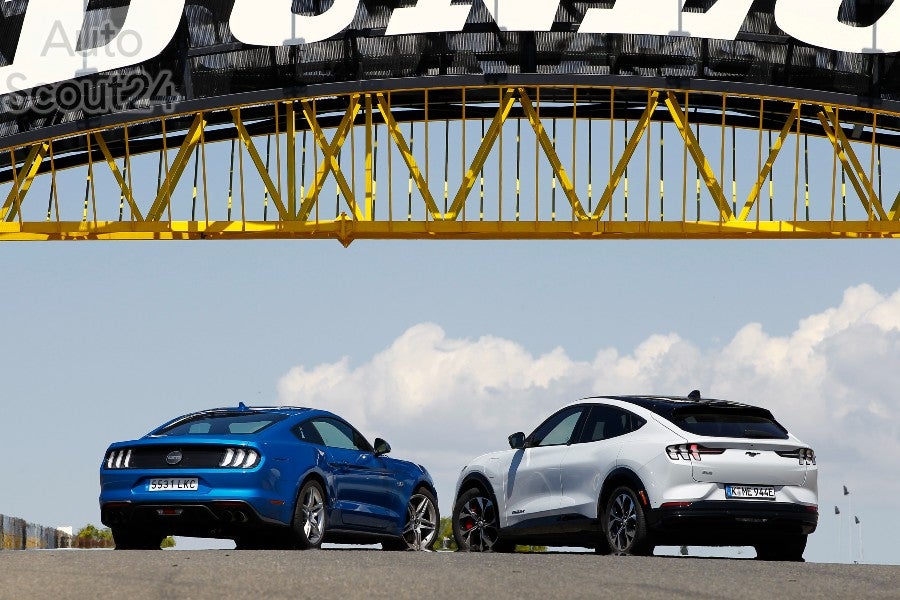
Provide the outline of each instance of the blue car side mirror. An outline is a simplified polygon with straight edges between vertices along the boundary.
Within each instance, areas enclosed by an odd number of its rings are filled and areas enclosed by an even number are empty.
[[[386,441],[380,438],[376,438],[374,445],[374,452],[375,456],[387,455],[391,452],[391,448],[390,444]]]

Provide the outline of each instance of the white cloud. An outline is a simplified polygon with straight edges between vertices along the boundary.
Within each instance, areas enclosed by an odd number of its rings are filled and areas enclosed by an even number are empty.
[[[529,431],[556,408],[586,395],[616,393],[684,394],[698,387],[704,395],[763,405],[818,452],[824,476],[852,483],[859,492],[900,493],[900,483],[894,477],[885,483],[883,473],[894,471],[900,440],[900,291],[886,297],[867,285],[847,289],[840,305],[802,320],[789,336],[769,336],[763,324],[751,323],[739,330],[723,347],[700,348],[674,334],[653,335],[628,353],[615,348],[615,340],[604,339],[602,323],[586,324],[584,334],[596,337],[598,350],[592,361],[572,360],[561,347],[537,357],[515,341],[488,336],[477,339],[454,339],[435,323],[412,326],[383,351],[355,366],[349,357],[334,363],[292,369],[279,382],[280,399],[286,403],[326,408],[344,416],[370,437],[380,435],[390,440],[397,456],[425,463],[436,478],[444,512],[448,510],[457,473],[469,458],[483,452],[505,447],[507,435],[517,430]]]

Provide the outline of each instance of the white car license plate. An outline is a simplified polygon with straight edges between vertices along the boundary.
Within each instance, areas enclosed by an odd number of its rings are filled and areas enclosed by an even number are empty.
[[[199,478],[154,478],[149,480],[147,487],[147,491],[152,492],[175,491],[194,491],[198,490],[199,482]]]
[[[771,486],[759,486],[737,485],[725,485],[726,498],[751,499],[775,500],[775,489]]]

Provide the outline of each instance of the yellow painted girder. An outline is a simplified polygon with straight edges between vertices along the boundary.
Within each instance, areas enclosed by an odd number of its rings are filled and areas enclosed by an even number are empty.
[[[388,128],[391,137],[397,146],[409,170],[411,177],[424,200],[428,211],[434,220],[441,220],[443,216],[437,206],[431,193],[428,183],[423,176],[415,158],[401,131],[398,123],[391,112],[389,103],[384,94],[378,93],[376,97],[379,110]]]
[[[593,215],[593,219],[601,219],[609,206],[627,168],[630,163],[639,144],[648,129],[659,102],[659,93],[655,91],[649,91],[647,104],[632,133],[624,151],[611,174],[610,179],[603,194],[599,200]],[[610,140],[611,148],[613,142]]]
[[[346,113],[338,127],[331,144],[328,142],[309,101],[303,100],[302,105],[304,114],[316,141],[324,155],[323,161],[317,171],[315,181],[302,205],[297,218],[302,221],[308,220],[311,212],[316,203],[320,193],[329,174],[333,172],[339,188],[355,218],[360,221],[364,218],[356,202],[354,193],[348,184],[337,159],[339,153],[354,123],[360,109],[359,94],[352,94],[350,98],[350,103]]]
[[[276,206],[279,214],[282,220],[288,219],[288,214],[277,188],[272,180],[258,151],[243,123],[239,109],[233,109],[231,112],[240,140],[246,148],[269,194]]]
[[[286,121],[287,125],[286,138],[287,168],[286,174],[288,195],[288,205],[287,210],[289,220],[295,220],[298,211],[297,206],[297,180],[296,157],[296,137],[297,133],[296,120],[296,114],[294,101],[286,102]]]
[[[830,107],[824,106],[818,117],[828,138],[831,142],[842,164],[847,175],[855,189],[870,219],[874,219],[873,210],[877,213],[879,219],[884,220],[888,219],[880,200],[874,189],[868,176],[863,169],[856,154],[845,135],[842,128],[836,111]]]
[[[730,222],[588,221],[527,221],[509,222],[487,221],[356,221],[348,218],[317,222],[227,221],[194,222],[186,221],[132,223],[115,221],[104,222],[0,223],[0,241],[61,240],[237,239],[337,239],[346,245],[355,240],[398,239],[481,239],[485,240],[528,239],[749,239],[798,238],[891,238],[900,237],[896,222],[886,221],[847,222],[819,221]]]
[[[500,100],[500,106],[486,133],[470,167],[467,169],[461,185],[445,218],[449,220],[457,219],[479,175],[482,171],[486,161],[498,139],[502,126],[506,121],[515,101],[515,89],[505,89]]]
[[[273,181],[240,117],[240,106],[230,109],[237,139],[244,145],[279,213],[279,222],[226,221],[190,222],[162,220],[191,156],[204,139],[205,115],[196,113],[172,165],[166,163],[167,175],[144,218],[134,193],[112,156],[101,131],[84,132],[99,147],[133,214],[132,222],[22,222],[20,207],[51,147],[49,140],[16,150],[21,157],[27,149],[28,157],[18,163],[12,187],[0,213],[0,240],[27,239],[87,239],[310,238],[336,239],[347,245],[355,239],[421,238],[426,239],[532,239],[773,238],[900,237],[900,194],[887,214],[877,191],[841,126],[837,107],[795,102],[737,218],[695,135],[675,92],[647,90],[647,104],[616,165],[592,216],[586,214],[573,184],[525,88],[498,87],[500,102],[471,164],[465,165],[463,180],[446,214],[440,212],[431,193],[428,178],[422,172],[391,110],[390,97],[387,93],[347,93],[348,108],[329,142],[316,116],[312,98],[284,101],[288,127],[275,135],[285,134],[288,157],[286,193]],[[819,110],[818,118],[868,215],[853,221],[748,221],[782,148],[796,125],[798,137],[801,108]],[[460,219],[469,196],[492,151],[497,150],[502,128],[518,100],[539,144],[573,209],[572,222],[495,220],[467,222]],[[685,217],[659,222],[602,219],[606,215],[612,216],[611,201],[652,120],[667,120],[670,115],[718,208],[720,220],[691,222]],[[394,220],[391,216],[375,221],[374,113],[377,107],[428,209],[424,221]],[[354,126],[360,109],[365,111],[365,197],[358,203],[338,160]],[[296,102],[300,103],[316,146],[325,154],[312,186],[298,195]],[[333,176],[350,209],[350,217],[318,220],[317,202],[327,178]],[[610,125],[610,167],[615,158]],[[668,111],[658,112],[660,98],[664,97]],[[500,180],[500,214],[502,210],[503,185]],[[799,177],[799,157],[794,172]],[[309,217],[316,208],[316,219]]]
[[[20,213],[21,206],[40,168],[41,163],[48,153],[50,146],[48,142],[42,142],[32,146],[21,169],[15,177],[14,185],[0,211],[0,221],[13,221]]]
[[[374,204],[375,199],[374,180],[374,161],[373,154],[374,150],[373,139],[373,111],[372,96],[368,93],[365,97],[365,188],[365,220],[373,220]]]
[[[688,151],[695,163],[712,197],[718,208],[723,222],[734,220],[734,215],[725,197],[723,189],[704,154],[699,143],[689,125],[686,113],[682,110],[674,92],[668,91],[665,102],[674,121],[676,126],[685,142]]]
[[[590,220],[579,199],[572,182],[563,166],[552,141],[547,134],[539,117],[529,97],[524,88],[519,88],[520,103],[538,139],[539,143],[548,159],[555,174],[572,208],[574,217],[580,220]]]
[[[782,148],[784,143],[791,132],[793,127],[800,115],[801,106],[798,101],[794,105],[784,126],[780,132],[778,137],[774,142],[763,168],[758,177],[738,218],[739,221],[746,221],[754,205],[758,202],[760,193],[765,181],[769,176],[772,171],[773,166]]]
[[[133,196],[132,190],[127,183],[108,147],[103,136],[100,132],[96,132],[92,135],[96,141],[120,188],[124,197],[128,203],[134,219],[138,222],[145,221]]]
[[[202,131],[206,124],[203,114],[201,113],[196,115],[179,151],[162,184],[155,200],[146,217],[146,221],[160,221],[171,200],[171,196],[189,162],[191,155],[201,139]]]

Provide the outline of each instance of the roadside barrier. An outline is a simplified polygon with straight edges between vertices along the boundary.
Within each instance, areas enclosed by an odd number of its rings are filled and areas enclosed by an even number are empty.
[[[46,527],[34,524],[28,523],[23,519],[0,515],[0,550],[47,549],[69,548],[72,544],[72,536],[68,533],[55,527]]]

